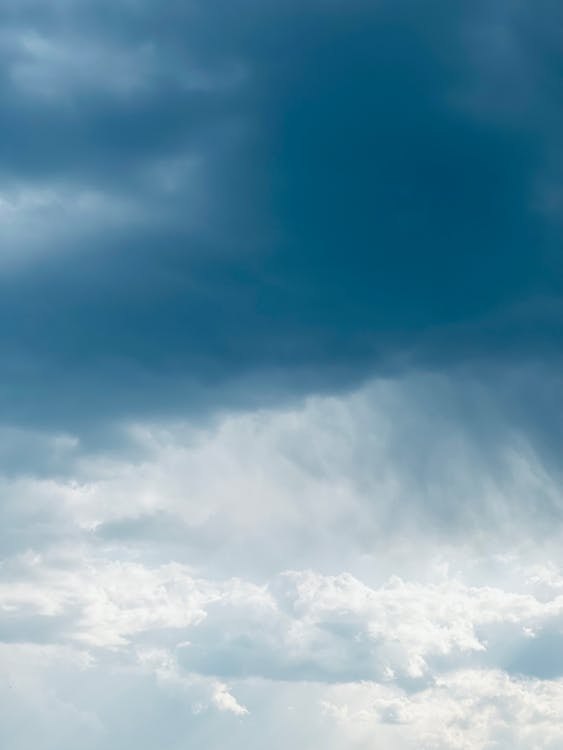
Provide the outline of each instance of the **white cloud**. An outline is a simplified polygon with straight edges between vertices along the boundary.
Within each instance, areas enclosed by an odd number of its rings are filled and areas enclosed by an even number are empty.
[[[351,747],[368,748],[378,741],[384,746],[409,750],[420,747],[435,750],[482,750],[493,747],[503,750],[556,750],[563,740],[563,681],[543,682],[510,678],[501,672],[489,670],[467,670],[449,674],[427,689],[411,695],[387,686],[370,684],[338,686],[330,689],[331,699],[322,702],[325,712],[340,729],[342,739]]]
[[[189,670],[222,677],[251,675],[267,678],[339,682],[355,679],[403,680],[430,679],[438,672],[485,653],[489,664],[507,657],[503,650],[496,654],[499,628],[515,654],[532,633],[563,625],[563,594],[556,591],[550,599],[489,586],[469,586],[454,577],[434,583],[407,582],[395,577],[378,588],[369,587],[350,575],[324,576],[311,571],[287,572],[262,585],[236,579],[212,581],[194,577],[189,568],[174,562],[154,568],[135,562],[88,558],[83,548],[55,559],[26,554],[5,567],[5,582],[0,585],[2,624],[9,631],[10,625],[19,626],[39,617],[38,638],[51,619],[55,623],[48,636],[60,646],[76,644],[134,654],[136,646],[181,647],[180,663]]]
[[[246,707],[240,705],[234,697],[229,693],[226,685],[222,683],[216,683],[213,694],[213,703],[220,710],[230,712],[238,716],[243,716],[249,713]]]
[[[429,376],[374,384],[341,398],[312,398],[297,407],[227,415],[212,425],[150,424],[126,427],[134,455],[91,455],[74,445],[69,455],[68,479],[18,480],[17,491],[58,495],[66,518],[78,534],[95,529],[98,543],[151,548],[151,554],[203,567],[205,574],[222,577],[226,568],[243,577],[259,570],[266,576],[294,566],[336,573],[346,569],[371,582],[406,570],[407,577],[441,555],[445,548],[452,565],[462,544],[478,555],[499,544],[498,552],[521,546],[528,538],[556,539],[562,500],[560,481],[520,430],[505,426],[498,406],[464,382],[464,401],[448,379]],[[417,560],[413,562],[411,538],[416,538]]]
[[[556,532],[538,549],[533,547],[561,500],[558,481],[518,431],[502,429],[500,415],[472,413],[473,425],[461,428],[456,410],[464,408],[447,382],[430,378],[425,382],[374,383],[349,396],[310,399],[292,408],[225,415],[211,425],[154,424],[128,426],[128,453],[88,453],[73,436],[28,436],[41,471],[31,477],[25,457],[25,430],[13,434],[21,473],[2,479],[5,554],[0,571],[0,634],[14,655],[8,671],[26,681],[10,699],[15,714],[32,709],[47,684],[50,691],[39,726],[59,750],[74,747],[81,732],[91,731],[91,747],[150,746],[150,713],[126,724],[111,711],[119,690],[135,692],[135,705],[154,705],[156,727],[170,711],[181,713],[167,747],[175,749],[180,739],[218,749],[232,733],[232,747],[263,747],[265,727],[281,727],[298,746],[316,742],[331,749],[372,747],[375,736],[386,747],[408,750],[424,746],[437,750],[475,748],[555,748],[560,740],[558,698],[563,667],[548,654],[563,641],[563,562]],[[70,727],[66,736],[48,728],[50,710]],[[10,728],[22,748],[30,745],[30,734]],[[425,435],[431,420],[435,439],[430,445]],[[513,517],[499,529],[493,521]]]

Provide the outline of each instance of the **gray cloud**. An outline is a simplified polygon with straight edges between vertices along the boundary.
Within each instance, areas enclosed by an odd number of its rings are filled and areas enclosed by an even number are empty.
[[[300,392],[347,386],[371,373],[416,367],[421,360],[441,369],[456,361],[556,358],[561,315],[553,300],[560,292],[560,264],[549,248],[555,227],[537,207],[537,186],[556,140],[549,128],[555,108],[547,84],[535,88],[535,118],[511,103],[512,126],[487,91],[492,79],[476,62],[475,43],[483,32],[489,57],[499,47],[494,75],[502,75],[503,58],[517,53],[533,80],[548,80],[556,66],[539,16],[502,10],[493,27],[486,6],[436,3],[422,15],[415,4],[350,5],[217,3],[204,7],[139,3],[6,6],[2,46],[3,207],[9,218],[6,261],[0,280],[1,350],[4,383],[2,409],[6,421],[84,431],[110,421],[184,411],[193,413]],[[486,32],[497,27],[513,41],[507,48]]]

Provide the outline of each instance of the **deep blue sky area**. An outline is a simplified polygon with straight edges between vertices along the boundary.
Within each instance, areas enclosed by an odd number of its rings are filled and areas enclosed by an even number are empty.
[[[247,377],[267,397],[270,374],[288,392],[350,384],[395,367],[444,367],[483,360],[558,358],[561,317],[560,201],[561,97],[556,95],[561,69],[556,32],[563,18],[557,3],[545,3],[546,13],[520,3],[354,2],[345,5],[330,2],[140,3],[7,3],[0,12],[5,29],[20,24],[27,35],[20,46],[8,40],[2,45],[0,166],[6,195],[21,201],[5,234],[0,283],[0,329],[3,373],[2,411],[15,420],[20,412],[33,422],[87,421],[123,414],[201,407],[202,384],[212,385],[211,402],[225,400],[231,383]],[[109,52],[71,61],[56,39],[75,41],[83,34],[91,41],[102,37]]]

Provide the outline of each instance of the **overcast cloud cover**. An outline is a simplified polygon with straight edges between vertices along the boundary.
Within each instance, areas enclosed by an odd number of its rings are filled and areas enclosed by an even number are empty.
[[[9,750],[285,750],[292,747],[339,750],[557,750],[563,747],[563,258],[563,5],[556,0],[168,0],[2,0],[0,21],[0,746]]]

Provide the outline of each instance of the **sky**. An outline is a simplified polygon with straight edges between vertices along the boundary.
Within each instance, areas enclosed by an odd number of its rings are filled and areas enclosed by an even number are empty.
[[[563,4],[550,0],[168,0],[2,0],[0,21],[0,745],[8,750],[280,750],[559,750],[563,745],[563,147]]]

